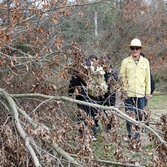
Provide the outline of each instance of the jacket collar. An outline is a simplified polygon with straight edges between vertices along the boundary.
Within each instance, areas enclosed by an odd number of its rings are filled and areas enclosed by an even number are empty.
[[[134,58],[133,60],[132,54],[131,57],[130,55],[128,61],[130,62],[134,62]],[[140,55],[139,62],[143,62],[144,60],[143,56]]]

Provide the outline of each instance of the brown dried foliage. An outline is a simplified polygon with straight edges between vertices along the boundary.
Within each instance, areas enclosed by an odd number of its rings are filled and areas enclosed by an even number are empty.
[[[45,82],[53,76],[53,72],[50,71],[50,65],[55,67],[61,64],[62,56],[65,61],[67,56],[73,59],[72,64],[66,64],[67,68],[61,69],[58,75],[58,79],[62,78],[68,80],[69,74],[73,74],[73,70],[77,70],[79,74],[88,85],[89,80],[86,75],[85,62],[86,55],[78,44],[74,40],[68,49],[63,49],[64,40],[61,36],[57,35],[58,29],[54,31],[55,25],[58,25],[60,16],[69,16],[73,10],[73,7],[65,8],[61,8],[67,1],[56,1],[52,0],[50,5],[48,2],[42,5],[46,10],[52,7],[58,9],[48,12],[49,18],[53,25],[48,31],[48,26],[33,24],[25,14],[20,10],[21,6],[18,0],[14,0],[16,7],[11,7],[1,4],[0,9],[3,10],[2,18],[7,18],[7,26],[0,30],[0,50],[2,51],[0,59],[0,64],[2,69],[8,68],[14,72],[23,71],[30,72],[32,77],[27,78],[32,79],[34,83],[25,83],[24,79],[17,84],[13,82],[14,74],[8,74],[2,76],[3,87],[10,91],[18,92],[22,92],[40,93],[48,95],[57,95],[58,88],[51,82]],[[55,152],[45,141],[48,136],[52,142],[56,142],[63,149],[69,153],[73,153],[77,155],[78,159],[87,162],[87,166],[103,166],[98,161],[95,148],[92,144],[92,131],[91,129],[94,125],[94,121],[82,111],[75,108],[75,114],[79,114],[81,119],[85,119],[87,126],[82,122],[78,124],[74,115],[67,116],[71,111],[66,112],[62,109],[66,109],[65,104],[61,102],[47,102],[47,105],[42,99],[27,100],[22,99],[17,102],[21,108],[25,110],[27,114],[40,123],[37,129],[33,130],[28,123],[26,119],[20,116],[20,120],[27,134],[32,137],[38,146],[45,151],[40,153],[36,152],[41,162],[46,166],[50,165],[54,167],[61,158]],[[5,167],[14,166],[22,167],[23,166],[34,166],[32,159],[16,129],[12,113],[8,113],[1,106],[0,125],[1,136],[0,145],[0,165]],[[122,128],[120,121],[114,112],[109,111],[107,115],[100,111],[96,117],[102,125],[102,141],[104,144],[103,148],[106,155],[114,160],[131,163],[135,163],[135,160],[127,158],[126,152],[131,151],[142,151],[141,140],[130,140],[127,146],[122,139],[123,135],[119,133],[118,128]],[[167,150],[165,146],[159,142],[155,136],[149,133],[150,140],[154,142],[154,146],[153,150],[155,153],[152,157],[152,166],[165,166],[167,159]],[[129,5],[127,2],[122,11],[123,17],[128,23],[135,23],[137,19],[136,15],[128,15],[135,12],[137,7],[136,1]],[[128,96],[122,88],[123,83],[120,77],[117,83],[112,77],[109,81],[111,85],[111,91],[120,89],[122,102]],[[164,140],[167,141],[166,117],[164,114],[157,124],[157,128],[163,133],[160,133]],[[13,53],[13,47],[15,43],[25,43],[31,46],[30,50],[33,54],[26,52],[20,52],[18,48],[17,54]],[[25,6],[30,15],[35,15],[41,17],[41,22],[45,21],[45,12],[36,7],[32,8]],[[148,53],[148,58],[153,65],[157,66],[157,62],[153,58],[162,47],[157,44],[153,50]],[[102,65],[105,70],[109,70],[110,62],[103,55],[96,64]],[[155,44],[156,40],[148,33],[148,37],[143,38],[143,42]],[[103,128],[112,121],[113,133],[105,133]],[[156,26],[159,27],[158,20],[162,18],[162,13],[158,13],[156,19]],[[143,5],[141,10],[148,13],[148,5]],[[118,21],[117,26],[121,33],[124,29]],[[161,64],[166,62],[166,52],[161,59]],[[149,122],[151,113],[148,109],[146,114]],[[50,56],[55,50],[60,57]],[[133,133],[137,132],[135,126],[131,126]],[[82,129],[83,135],[79,136],[78,129]],[[76,94],[80,93],[80,88],[76,88]],[[114,154],[110,152],[111,147],[114,147]],[[36,68],[32,65],[34,62],[39,65]],[[80,11],[79,15],[84,17],[84,13]],[[25,90],[25,84],[30,86]],[[67,163],[62,160],[62,164],[67,165]],[[85,26],[90,26],[88,21]],[[85,161],[85,156],[90,158]],[[166,45],[166,39],[162,42]],[[162,33],[160,29],[157,33]],[[76,4],[80,5],[79,0]],[[135,118],[135,115],[129,115]],[[44,55],[46,58],[43,62]],[[45,129],[42,124],[46,125]],[[150,19],[147,24],[150,24]],[[55,33],[56,35],[50,38]],[[139,126],[139,131],[142,130]],[[54,156],[49,156],[49,153]],[[57,162],[56,158],[60,159]]]

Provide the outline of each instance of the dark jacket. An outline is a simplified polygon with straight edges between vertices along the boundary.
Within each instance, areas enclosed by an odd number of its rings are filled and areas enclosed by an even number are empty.
[[[74,72],[74,74],[71,79],[70,81],[68,93],[69,96],[73,96],[71,95],[76,91],[74,90],[78,87],[80,87],[80,90],[78,95],[76,95],[76,99],[78,100],[87,101],[86,94],[86,90],[85,92],[84,87],[88,86],[87,85],[83,79],[76,73],[78,72]]]
[[[112,92],[110,90],[111,85],[109,83],[108,85],[108,91],[105,95],[105,105],[110,106],[115,106],[116,96],[116,90]],[[111,72],[106,72],[104,76],[105,78],[105,80],[107,83],[110,78],[111,77],[112,77],[116,80],[114,81],[118,81],[118,75],[117,71],[113,69],[112,65],[110,65],[110,68],[114,70]]]
[[[89,95],[87,93],[85,89],[86,85],[87,86],[83,79],[77,74],[75,72],[75,75],[73,75],[70,81],[68,93],[70,97],[73,93],[74,93],[76,88],[79,87],[79,91],[77,93],[79,94],[76,94],[76,99],[82,101],[88,102],[91,103],[102,104],[103,102],[103,100],[101,96],[99,97],[92,97]],[[96,114],[98,110],[97,109],[93,107],[80,104],[77,104],[78,108],[82,109],[83,110],[89,115],[89,114],[93,117],[95,121],[95,125],[99,126],[98,125],[98,121],[96,120],[95,119]]]
[[[152,95],[155,89],[155,83],[151,72],[150,70],[150,74],[151,84],[151,93]]]
[[[115,90],[114,92],[110,92],[110,84],[108,84],[108,92],[105,93],[104,97],[100,97],[94,98],[89,95],[89,98],[88,95],[85,89],[87,85],[84,81],[77,73],[78,72],[75,72],[70,81],[69,87],[68,94],[70,97],[75,91],[76,87],[80,86],[79,90],[80,90],[78,95],[76,95],[76,99],[79,100],[84,101],[88,101],[89,103],[90,99],[90,98],[94,100],[97,99],[98,99],[100,105],[101,104],[109,106],[114,106],[115,104],[116,94]],[[110,77],[113,77],[117,82],[118,78],[117,72],[113,72],[109,73],[107,71],[104,75],[106,83],[108,81]]]
[[[151,88],[151,92],[150,92],[152,95],[155,89],[155,83],[150,69],[150,76]],[[140,55],[144,57],[145,57],[144,53],[141,52]]]

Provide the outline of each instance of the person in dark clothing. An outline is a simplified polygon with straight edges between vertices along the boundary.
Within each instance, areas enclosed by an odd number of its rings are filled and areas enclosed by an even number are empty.
[[[150,79],[151,89],[150,98],[152,98],[153,93],[155,89],[155,83],[150,69]],[[148,119],[148,115],[147,117],[146,113],[144,113],[145,117],[146,125],[149,126],[149,122],[147,121]],[[148,102],[147,98],[145,96],[145,108],[147,106],[147,102]],[[144,53],[141,52],[140,55],[144,57],[145,57]],[[144,132],[142,133],[146,132],[146,130],[144,127],[142,131]]]
[[[108,92],[104,95],[105,97],[106,100],[107,98],[105,105],[108,106],[115,106],[116,98],[116,90],[111,88],[113,87],[111,86],[116,85],[116,83],[118,80],[118,72],[113,68],[112,64],[110,64],[111,59],[110,58],[109,56],[106,56],[106,60],[109,64],[109,69],[105,70],[105,75],[104,73],[106,83],[108,83]],[[109,132],[111,130],[112,126],[112,120],[107,124],[106,129],[106,131]]]
[[[89,96],[86,91],[86,86],[87,86],[84,80],[76,73],[72,76],[72,77],[70,81],[69,89],[68,93],[70,97],[75,91],[77,87],[80,91],[77,95],[76,93],[76,99],[82,101],[94,103],[100,103],[98,102],[102,101],[101,97],[97,97],[96,99],[92,97]],[[95,125],[96,126],[92,129],[94,134],[94,138],[96,135],[96,131],[98,128],[98,122],[95,118],[97,111],[98,110],[90,106],[88,106],[81,104],[77,104],[78,108],[79,108],[84,111],[87,115],[91,115],[94,121]],[[80,122],[84,120],[80,120],[80,118],[79,117],[78,120]],[[79,130],[80,133],[83,133],[81,132],[83,131]]]
[[[113,94],[110,94],[110,85],[108,85],[108,92],[106,88],[106,94],[105,92],[104,96],[94,96],[91,94],[88,93],[90,92],[86,89],[87,85],[86,82],[82,79],[78,72],[74,71],[73,75],[70,81],[68,93],[70,97],[75,91],[77,87],[79,89],[79,93],[76,94],[76,99],[79,100],[96,104],[103,105],[112,106],[110,105],[115,105],[115,96],[116,92],[113,92]],[[96,132],[98,128],[98,120],[95,119],[96,115],[98,111],[97,109],[93,107],[80,104],[77,104],[78,108],[79,108],[85,111],[87,115],[91,115],[94,121],[95,125],[92,129],[94,134],[94,137],[96,137]],[[98,58],[94,55],[90,55],[88,59],[85,59],[86,63],[86,64],[88,67],[90,66],[92,61],[96,61],[97,59]],[[115,74],[108,73],[110,72],[104,74],[104,78],[106,82],[108,81],[110,77],[114,75]],[[80,132],[82,133],[81,130]],[[106,85],[107,87],[107,84]]]
[[[151,98],[155,89],[155,83],[151,72],[150,70],[150,74],[151,86],[151,93],[150,96],[151,94]],[[147,101],[149,100],[145,99],[146,101],[145,102],[145,106],[147,106]]]
[[[111,100],[110,98],[110,101],[107,102],[109,102],[108,106],[115,106],[115,105],[116,95],[115,97],[116,93],[116,90],[114,90],[110,87],[112,86],[110,81],[110,84],[109,81],[110,79],[114,79],[113,82],[117,82],[118,80],[118,72],[114,69],[112,65],[110,63],[110,70],[108,71],[105,70],[105,74],[104,75],[106,83],[108,83],[108,94],[106,95],[110,96]],[[112,84],[115,86],[115,83]],[[108,59],[110,60],[109,57]]]
[[[153,93],[155,89],[155,83],[150,69],[150,76],[151,90],[151,95],[150,93],[151,99],[153,94]],[[147,101],[148,101],[145,97],[145,106],[147,106]],[[144,57],[145,57],[144,53],[141,52],[140,55]]]
[[[76,89],[79,89],[78,93],[76,95],[76,99],[82,101],[88,102],[101,105],[104,103],[104,98],[101,96],[96,96],[96,97],[89,95],[86,86],[87,88],[87,86],[86,82],[82,79],[78,72],[74,71],[73,75],[70,81],[68,93],[70,97],[74,92],[75,94]],[[96,115],[98,111],[97,109],[93,107],[80,104],[77,104],[78,108],[82,109],[88,115],[92,116],[95,125],[92,129],[92,130],[94,134],[93,138],[96,140],[96,132],[98,128],[98,120],[95,119]],[[86,65],[88,67],[92,66],[91,65],[91,61],[93,61],[97,60],[97,57],[94,55],[90,55],[88,59],[85,59]],[[79,130],[80,133],[83,133],[81,132],[83,131]],[[79,120],[79,122],[82,121],[84,120]],[[87,75],[89,74],[84,74]]]

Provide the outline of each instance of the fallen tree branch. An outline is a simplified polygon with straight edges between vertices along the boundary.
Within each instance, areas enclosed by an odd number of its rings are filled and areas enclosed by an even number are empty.
[[[45,141],[50,144],[51,144],[51,145],[56,152],[64,157],[64,158],[73,163],[76,164],[77,162],[73,159],[70,157],[75,157],[76,159],[77,155],[75,154],[69,154],[64,151],[54,142],[53,141],[51,142],[49,138],[46,138]],[[119,162],[110,161],[106,160],[98,159],[98,161],[102,163],[111,165],[111,164],[113,165],[122,166],[137,167],[137,165],[131,164],[127,164]],[[32,121],[34,120],[30,118],[23,110],[19,109],[19,113],[25,117],[29,122],[29,123],[33,125],[33,127],[36,127],[40,124],[38,122]],[[84,157],[84,159],[89,159],[88,157]],[[79,166],[83,166],[78,164],[77,164]],[[141,167],[143,167],[142,165]],[[70,155],[72,156],[69,156]]]
[[[22,127],[22,126],[19,120],[18,115],[17,106],[16,106],[14,101],[13,100],[4,90],[0,89],[0,94],[1,98],[2,98],[9,104],[8,108],[11,109],[12,113],[13,112],[14,119],[16,126],[17,129],[20,135],[25,142],[25,144],[31,155],[34,162],[35,167],[41,167],[41,166],[37,157],[35,153],[30,144],[30,139],[27,135]]]
[[[62,150],[55,142],[51,142],[49,138],[46,138],[45,141],[51,144],[51,145],[55,151],[61,155],[66,159],[75,164],[76,164],[76,161],[73,161],[75,160],[70,158],[73,157],[75,157],[76,159],[77,155],[75,154],[71,154],[71,157],[69,156],[69,154]],[[133,167],[137,167],[136,165],[132,164],[128,164],[117,162],[105,160],[98,159],[98,161],[103,163],[106,164],[110,164],[120,166],[126,166]],[[19,113],[25,117],[33,127],[35,129],[39,124],[39,123],[34,121],[34,120],[29,117],[30,116],[26,114],[25,111],[24,111],[20,109],[19,108]],[[84,159],[89,159],[88,157],[84,157]],[[82,166],[82,165],[77,164],[77,165]]]
[[[73,158],[67,153],[58,146],[55,142],[51,142],[49,138],[46,138],[45,140],[48,144],[52,144],[51,145],[57,153],[61,155],[67,160],[71,163],[75,165],[80,166],[80,164]],[[19,109],[19,113],[25,117],[29,122],[32,126],[34,130],[36,127],[37,129],[38,124],[39,126],[40,124],[36,122],[26,114],[23,110]],[[49,129],[49,128],[43,125],[41,125],[45,128]]]
[[[77,165],[77,167],[79,166],[83,166],[80,164],[66,152],[59,147],[57,143],[51,141],[50,138],[46,138],[45,141],[51,145],[57,153],[61,155],[67,160],[71,163],[75,165]]]
[[[19,120],[18,113],[18,112],[26,118],[31,125],[32,125],[33,129],[37,128],[38,125],[40,125],[36,122],[25,113],[24,111],[17,107],[11,96],[4,91],[5,90],[0,89],[0,95],[9,105],[8,109],[11,109],[13,113],[15,121],[16,126],[18,131],[20,135],[23,139],[25,141],[25,145],[29,151],[34,161],[35,166],[37,167],[41,167],[41,166],[37,157],[33,149],[30,144],[31,142],[33,146],[34,145],[35,145],[33,141],[31,141],[31,140],[26,133],[22,127],[22,126]],[[56,143],[52,142],[51,143],[48,137],[45,141],[52,145],[53,148],[68,161],[73,164],[79,166],[81,166],[78,162],[67,153],[59,147]],[[45,128],[50,129],[43,125],[41,125]]]
[[[167,141],[165,141],[160,137],[162,136],[159,136],[157,132],[156,132],[150,127],[139,121],[137,121],[121,111],[117,108],[112,106],[105,106],[91,103],[77,100],[64,96],[52,96],[40,94],[36,93],[38,94],[29,93],[31,94],[12,94],[12,96],[16,98],[27,97],[37,97],[53,100],[58,100],[67,101],[73,103],[85,105],[94,107],[105,110],[108,110],[114,113],[116,113],[117,116],[137,126],[139,126],[139,125],[147,129],[153,133],[159,140],[162,143],[167,147]]]
[[[127,115],[121,111],[117,108],[113,107],[109,107],[96,104],[89,103],[77,100],[63,96],[49,96],[41,94],[19,94],[15,95],[12,95],[12,96],[16,98],[16,97],[20,98],[21,97],[38,97],[47,99],[52,100],[57,100],[66,101],[70,102],[75,103],[86,105],[96,107],[104,110],[105,109],[110,111],[114,113],[118,116],[136,125],[140,125],[139,124],[149,130],[166,146],[167,143],[150,127],[146,126],[145,124],[137,121]],[[41,165],[40,164],[36,155],[30,144],[32,142],[30,138],[27,136],[22,127],[18,117],[18,112],[24,116],[33,126],[34,128],[38,126],[39,125],[29,117],[23,110],[19,109],[18,108],[15,103],[11,96],[11,95],[7,94],[4,90],[0,89],[0,93],[1,99],[4,99],[10,105],[6,105],[8,109],[9,110],[13,111],[16,125],[18,131],[22,138],[24,139],[25,143],[25,144],[31,155],[34,161],[36,167],[38,167]],[[61,155],[63,154],[64,156],[63,157],[68,160],[72,163],[78,166],[83,166],[80,164],[67,153],[62,150],[57,144],[53,142],[51,143],[49,138],[46,138],[46,142],[47,142]],[[118,162],[105,161],[107,162],[102,162],[104,163],[115,164]],[[103,161],[105,160],[99,160],[99,162]],[[133,163],[132,166],[134,166]],[[32,145],[34,144],[33,142]]]
[[[98,159],[98,161],[104,164],[111,165],[121,166],[122,167],[122,166],[129,167],[139,167],[139,166],[140,165],[131,164],[129,164],[118,162],[106,160],[100,159]],[[71,156],[76,157],[78,156],[74,154],[70,154],[72,155]],[[88,157],[84,157],[84,159],[88,160],[90,158]],[[140,167],[143,167],[145,166],[141,166],[141,164]]]

